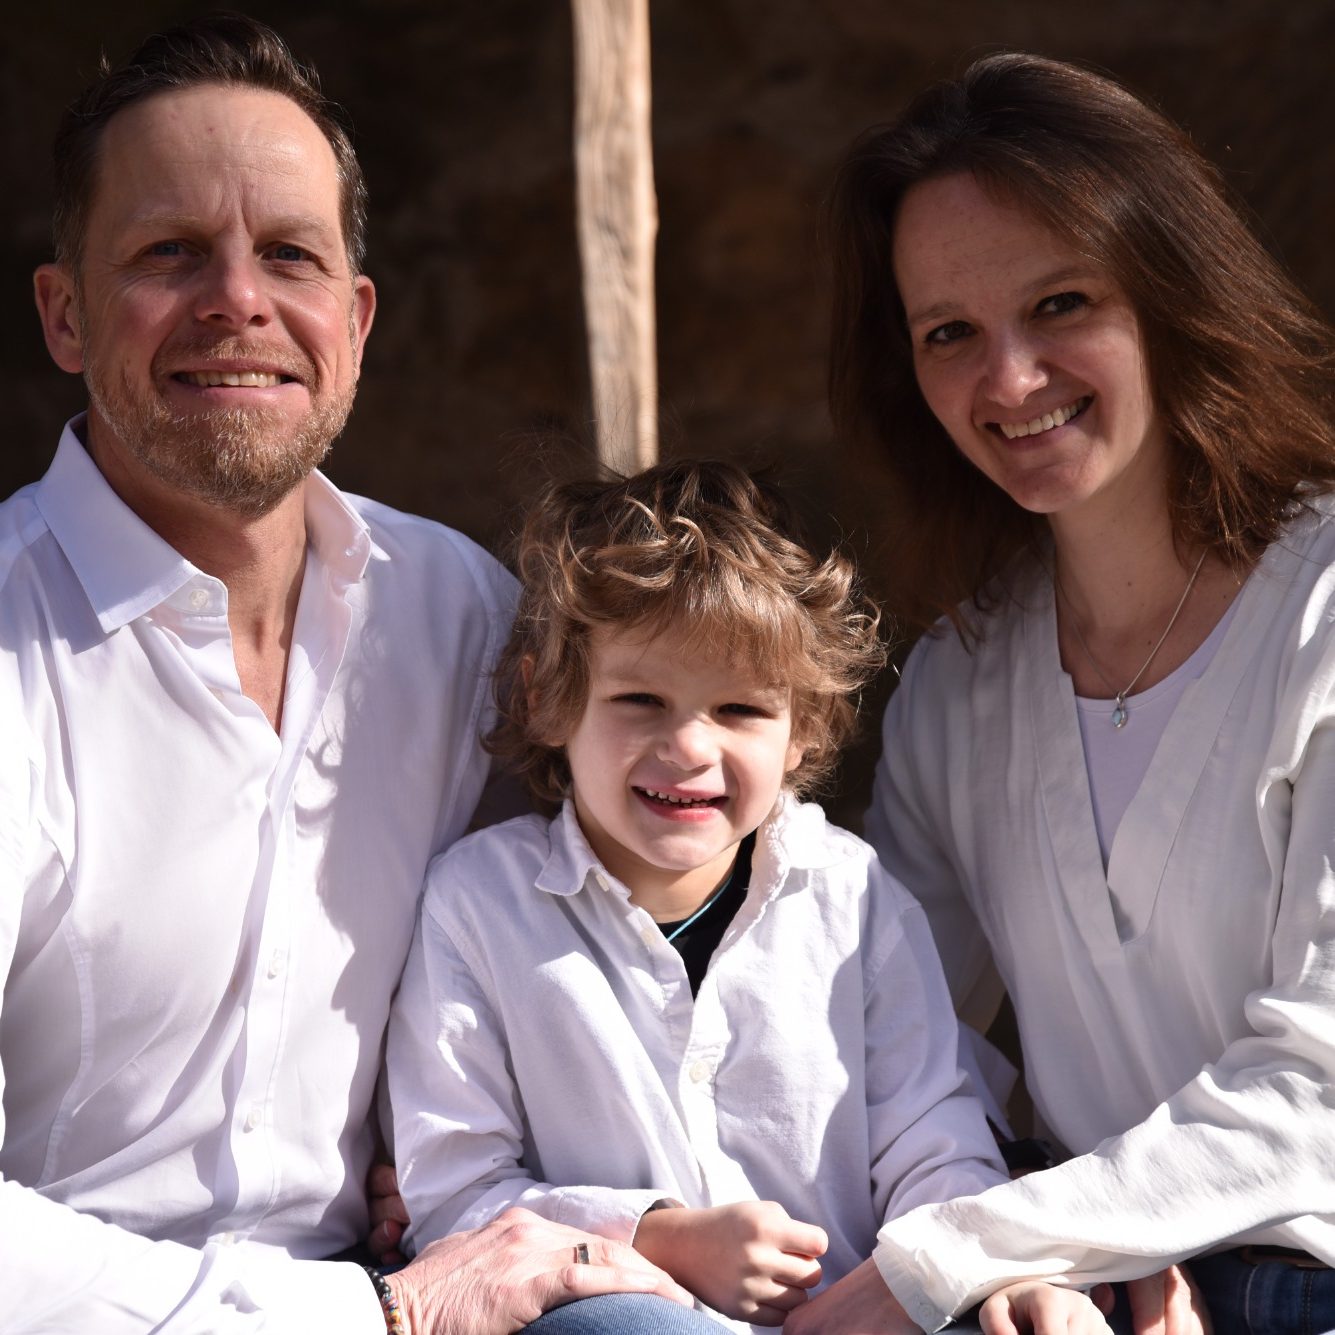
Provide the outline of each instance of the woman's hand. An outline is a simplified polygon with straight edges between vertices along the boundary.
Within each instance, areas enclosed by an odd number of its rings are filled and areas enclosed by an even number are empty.
[[[1127,1286],[1135,1335],[1212,1335],[1212,1326],[1205,1302],[1188,1272],[1175,1264],[1163,1271],[1128,1282]]]
[[[920,1328],[911,1320],[885,1283],[873,1261],[868,1259],[817,1297],[793,1310],[784,1324],[784,1335],[920,1335]]]
[[[730,1317],[764,1325],[781,1325],[789,1311],[807,1300],[807,1290],[821,1281],[821,1268],[817,1260],[827,1249],[827,1237],[821,1228],[794,1220],[775,1202],[740,1202],[718,1207],[699,1209],[677,1207],[653,1210],[641,1217],[634,1239],[634,1247],[710,1307]]]
[[[1025,1331],[1036,1335],[1109,1335],[1110,1329],[1103,1315],[1087,1295],[1077,1290],[1059,1287],[1040,1281],[1021,1281],[994,1292],[982,1305],[979,1315],[983,1335],[1020,1335]]]

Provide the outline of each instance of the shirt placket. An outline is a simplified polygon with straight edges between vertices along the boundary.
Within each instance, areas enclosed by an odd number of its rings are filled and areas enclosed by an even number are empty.
[[[248,1235],[281,1196],[282,1167],[277,1150],[275,1092],[281,1064],[286,1059],[294,988],[299,986],[299,943],[293,940],[295,895],[319,890],[302,885],[294,797],[296,781],[311,738],[342,661],[351,621],[344,580],[332,581],[313,552],[308,557],[285,691],[281,747],[268,786],[268,799],[256,882],[252,889],[252,921],[257,924],[258,935],[246,1004],[245,1058],[232,1110],[230,1144],[237,1175],[237,1200],[227,1237],[236,1241]]]

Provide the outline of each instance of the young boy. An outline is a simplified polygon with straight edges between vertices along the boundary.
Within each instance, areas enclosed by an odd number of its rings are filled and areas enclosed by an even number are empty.
[[[981,1191],[1005,1179],[992,1138],[956,1062],[955,1018],[922,912],[863,844],[797,799],[830,770],[855,721],[852,697],[882,661],[874,610],[855,595],[852,567],[837,554],[820,561],[797,543],[777,492],[727,464],[684,463],[657,467],[623,482],[553,488],[532,512],[520,543],[521,605],[497,683],[502,722],[491,740],[556,818],[527,817],[471,835],[434,862],[428,876],[420,931],[397,1000],[387,1048],[397,1161],[414,1247],[520,1204],[552,1219],[630,1242],[721,1315],[776,1326],[817,1284],[846,1275],[872,1254],[879,1225],[915,1205]],[[1063,1310],[1103,1327],[1082,1296],[1052,1291]]]

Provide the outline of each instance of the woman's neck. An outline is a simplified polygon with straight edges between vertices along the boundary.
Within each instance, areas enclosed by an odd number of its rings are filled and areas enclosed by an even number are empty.
[[[1243,577],[1212,552],[1177,547],[1165,510],[1156,515],[1131,517],[1111,527],[1079,526],[1053,519],[1055,576],[1059,653],[1078,695],[1106,699],[1133,685],[1136,693],[1157,684],[1189,658],[1213,630],[1240,589]]]

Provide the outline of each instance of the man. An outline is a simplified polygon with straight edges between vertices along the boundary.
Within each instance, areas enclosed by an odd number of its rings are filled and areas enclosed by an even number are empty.
[[[355,156],[333,110],[273,33],[245,19],[208,19],[151,39],[122,67],[106,71],[67,116],[57,142],[56,260],[36,272],[36,300],[52,358],[87,382],[89,413],[67,426],[47,477],[0,505],[0,1075],[0,1330],[318,1331],[370,1335],[406,1315],[411,1331],[505,1332],[572,1298],[619,1289],[685,1296],[633,1251],[522,1215],[436,1244],[379,1289],[357,1265],[316,1263],[365,1236],[369,1119],[388,1004],[407,948],[424,864],[465,829],[488,774],[478,735],[488,696],[488,667],[508,622],[512,583],[493,561],[458,534],[339,493],[313,470],[349,414],[376,298],[362,271],[365,196]]]

